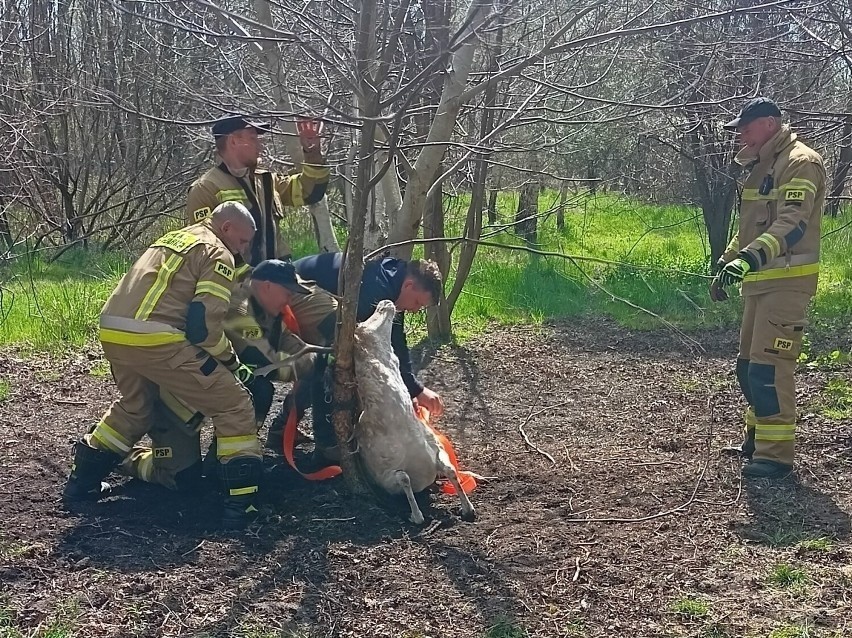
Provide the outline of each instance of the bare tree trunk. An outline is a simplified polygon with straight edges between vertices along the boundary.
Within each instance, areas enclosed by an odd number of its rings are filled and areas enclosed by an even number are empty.
[[[556,217],[557,230],[563,231],[565,227],[565,209],[567,205],[568,188],[568,184],[567,180],[563,180],[560,186],[559,199]]]
[[[447,71],[439,104],[425,143],[418,155],[405,190],[399,223],[391,227],[390,243],[410,240],[417,236],[426,202],[426,195],[440,163],[443,158],[461,106],[461,97],[471,72],[473,59],[479,45],[478,37],[468,37],[480,28],[487,17],[486,8],[488,4],[485,0],[472,0],[465,19],[466,28],[458,37],[466,40],[454,51]],[[408,245],[396,249],[394,254],[405,259],[410,258],[412,246]]]
[[[541,188],[541,183],[537,180],[533,180],[525,183],[521,190],[514,224],[515,232],[520,236],[529,244],[537,244],[538,200]]]
[[[369,493],[350,452],[353,439],[353,423],[357,402],[357,386],[354,363],[354,333],[357,321],[357,308],[363,270],[364,236],[374,169],[375,132],[379,98],[376,79],[371,76],[369,64],[375,57],[376,0],[362,0],[359,16],[356,61],[360,80],[362,122],[360,151],[358,157],[348,238],[345,249],[345,257],[340,276],[339,289],[342,294],[335,345],[335,360],[332,420],[338,445],[343,453],[341,465],[347,485],[353,493],[363,495]]]
[[[449,339],[452,335],[452,328],[450,318],[450,308],[442,294],[436,307],[427,309],[427,326],[428,336],[433,339]],[[440,192],[428,201],[424,218],[423,232],[424,238],[445,238],[443,199]],[[435,261],[438,265],[445,281],[450,269],[450,255],[445,242],[434,242],[425,244],[424,250],[426,257]],[[444,172],[440,164],[435,177]]]
[[[829,212],[832,217],[836,217],[840,211],[841,198],[845,189],[847,179],[852,163],[852,117],[847,117],[843,129],[843,141],[840,147],[839,157],[834,169],[831,191],[829,195]]]
[[[282,63],[282,54],[277,43],[269,39],[260,39],[260,46],[263,59],[271,78],[279,111],[290,114],[294,112],[290,96],[284,88],[286,81],[286,73]],[[307,206],[313,218],[318,246],[321,252],[336,252],[340,249],[331,220],[327,200],[324,196],[321,201]],[[282,127],[288,135],[285,136],[285,144],[288,154],[298,168],[304,163],[304,156],[297,133],[295,118],[288,117],[284,121]],[[269,5],[269,0],[253,0],[259,22],[275,33]]]
[[[487,208],[488,222],[490,225],[494,225],[498,223],[497,208],[497,199],[501,184],[498,177],[496,184],[489,191],[488,203]]]

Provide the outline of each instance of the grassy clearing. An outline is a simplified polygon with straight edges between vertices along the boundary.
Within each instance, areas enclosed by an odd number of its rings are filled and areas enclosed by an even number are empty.
[[[484,238],[503,247],[479,247],[474,267],[452,315],[457,335],[462,338],[482,332],[488,324],[537,324],[549,318],[575,316],[585,313],[611,316],[624,325],[637,328],[659,327],[659,320],[639,308],[644,308],[682,327],[695,329],[736,323],[742,305],[736,297],[723,304],[712,304],[706,294],[709,257],[700,214],[692,207],[643,204],[612,195],[576,196],[566,212],[564,229],[558,229],[553,213],[540,220],[537,248],[573,258],[535,256],[521,250],[526,244],[507,227],[517,204],[517,194],[502,192],[498,201],[498,226],[484,230]],[[0,301],[0,344],[26,343],[40,350],[79,346],[93,338],[99,308],[136,254],[101,254],[70,251],[54,263],[24,258],[2,273],[3,286]],[[825,218],[820,287],[810,315],[819,326],[840,326],[852,307],[852,288],[845,284],[852,276],[852,226],[843,228],[844,219]],[[285,224],[296,257],[315,251],[309,220],[291,217]],[[461,235],[468,199],[465,195],[448,199],[447,236]],[[541,211],[553,211],[558,194],[546,190],[540,200]],[[823,355],[806,352],[813,360]]]

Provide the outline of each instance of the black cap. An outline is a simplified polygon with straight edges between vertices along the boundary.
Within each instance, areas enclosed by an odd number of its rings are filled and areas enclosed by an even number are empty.
[[[293,292],[300,294],[309,294],[312,292],[310,288],[306,287],[296,273],[295,267],[290,263],[275,259],[261,261],[251,272],[251,279],[261,281],[266,281],[283,286]]]
[[[258,134],[268,133],[270,129],[269,125],[261,123],[253,122],[249,121],[242,116],[233,116],[221,119],[214,123],[212,127],[212,133],[214,138],[226,136],[236,131],[251,128],[257,130]]]
[[[756,97],[746,103],[742,108],[738,117],[723,125],[724,129],[734,130],[751,122],[762,117],[780,117],[782,114],[780,109],[774,101],[765,97]]]

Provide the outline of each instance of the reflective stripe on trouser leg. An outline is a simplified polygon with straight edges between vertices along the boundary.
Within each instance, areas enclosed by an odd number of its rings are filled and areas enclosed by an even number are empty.
[[[754,332],[751,347],[749,374],[749,384],[752,392],[755,417],[755,459],[764,459],[788,465],[793,465],[794,455],[796,414],[794,372],[801,345],[803,330],[806,324],[805,313],[810,297],[807,293],[787,292],[770,292],[754,296],[755,310]]]
[[[102,419],[93,429],[90,433],[84,436],[84,441],[91,447],[105,451],[110,451],[115,453],[122,457],[130,452],[133,442],[124,437]]]
[[[147,360],[145,352],[137,353],[136,364],[142,374],[154,383],[155,395],[151,402],[152,406],[159,395],[159,386],[168,391],[183,403],[212,419],[219,446],[218,455],[220,459],[244,456],[262,458],[262,450],[257,436],[254,409],[247,389],[222,365],[208,365],[212,360],[207,354],[194,346],[188,345],[172,349],[172,355],[166,360]]]

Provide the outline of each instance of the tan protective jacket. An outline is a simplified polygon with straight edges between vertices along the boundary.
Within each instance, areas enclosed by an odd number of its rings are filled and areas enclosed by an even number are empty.
[[[761,148],[757,157],[742,150],[735,161],[751,170],[743,185],[739,230],[723,256],[725,262],[732,261],[740,251],[747,251],[751,262],[758,264],[757,270],[747,274],[743,282],[742,295],[751,295],[780,290],[804,292],[814,295],[816,291],[819,267],[820,235],[821,218],[826,191],[826,174],[821,156],[798,140],[786,125]],[[771,185],[766,181],[768,175],[772,176]]]
[[[280,223],[285,207],[297,207],[320,201],[325,193],[329,175],[329,170],[321,153],[316,151],[306,155],[306,162],[302,167],[302,172],[294,175],[283,175],[263,170],[249,171],[232,171],[217,157],[217,165],[195,181],[189,190],[186,209],[187,223],[192,224],[208,217],[216,206],[226,201],[238,201],[251,210],[258,228],[252,243],[249,264],[253,266],[265,259],[289,257],[292,251],[281,232]],[[260,220],[255,212],[258,207],[260,211]]]
[[[237,362],[233,349],[224,332],[223,323],[228,309],[235,276],[234,256],[214,232],[208,220],[185,228],[168,233],[148,248],[123,277],[103,308],[100,323],[100,341],[107,343],[139,347],[194,343],[230,368]],[[194,309],[190,318],[190,306]]]

